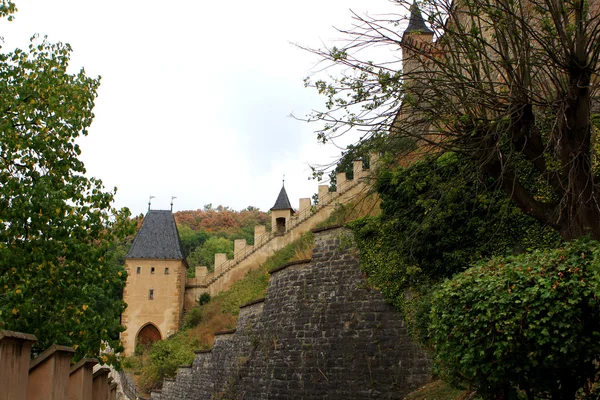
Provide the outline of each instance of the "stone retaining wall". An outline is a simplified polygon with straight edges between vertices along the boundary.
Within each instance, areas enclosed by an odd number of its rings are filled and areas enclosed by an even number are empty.
[[[430,379],[430,362],[422,351],[410,339],[404,322],[392,306],[385,302],[380,292],[369,287],[360,266],[350,233],[342,228],[335,228],[316,231],[315,246],[312,260],[293,263],[273,271],[265,300],[242,306],[236,331],[217,335],[212,351],[197,353],[192,367],[179,372],[176,381],[163,386],[162,393],[153,393],[154,399],[171,400],[187,398],[202,399],[325,399],[399,399]]]

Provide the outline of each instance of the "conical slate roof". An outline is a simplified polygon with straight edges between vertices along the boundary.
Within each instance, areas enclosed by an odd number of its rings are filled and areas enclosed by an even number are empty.
[[[286,191],[284,186],[282,186],[282,188],[278,196],[274,206],[270,209],[273,210],[288,210],[288,209],[293,211],[293,208],[292,208]]]
[[[135,238],[132,246],[125,258],[140,259],[168,259],[183,260],[184,257],[174,217],[171,211],[167,210],[149,210],[144,219],[141,227]]]
[[[425,23],[420,10],[415,0],[411,7],[411,14],[408,26],[405,30],[403,34],[411,33],[416,32],[423,34],[433,34],[433,31],[427,27]]]

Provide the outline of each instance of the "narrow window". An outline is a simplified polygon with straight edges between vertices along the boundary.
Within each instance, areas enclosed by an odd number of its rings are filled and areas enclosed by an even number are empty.
[[[154,294],[154,289],[150,289],[149,292],[149,300],[153,300]]]
[[[138,274],[142,273],[141,272],[141,268],[142,267],[138,266],[136,272]]]
[[[151,274],[155,274],[155,268],[153,267],[151,267]]]
[[[166,275],[170,274],[169,273],[169,268],[165,268],[164,273]]]

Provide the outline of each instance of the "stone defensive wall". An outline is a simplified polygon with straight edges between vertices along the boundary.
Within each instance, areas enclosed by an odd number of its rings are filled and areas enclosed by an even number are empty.
[[[412,342],[400,314],[389,304],[385,302],[381,293],[370,287],[361,269],[351,233],[340,226],[315,230],[315,245],[312,259],[289,263],[271,271],[271,277],[265,299],[257,300],[241,307],[236,329],[217,333],[212,350],[197,351],[192,364],[181,366],[175,379],[165,380],[161,389],[151,392],[151,398],[163,400],[204,399],[238,399],[253,400],[270,398],[293,399],[400,399],[416,388],[429,382],[431,363],[422,350]]]
[[[0,400],[117,400],[117,384],[109,377],[110,369],[99,365],[97,359],[83,359],[72,365],[71,360],[75,350],[70,347],[54,345],[49,348],[34,358],[30,359],[32,345],[37,341],[35,335],[4,330],[0,330]]]
[[[329,192],[329,185],[318,185],[318,204],[312,207],[310,198],[303,198],[299,200],[300,208],[286,223],[285,233],[281,234],[266,231],[265,225],[255,226],[254,237],[254,245],[247,245],[244,239],[234,241],[234,259],[227,259],[226,254],[215,254],[215,272],[207,273],[207,267],[196,267],[196,277],[186,279],[184,308],[186,311],[194,306],[196,301],[202,293],[208,293],[213,296],[229,289],[232,284],[244,277],[249,270],[255,269],[276,251],[284,247],[315,227],[329,217],[337,205],[351,202],[368,191],[372,177],[372,172],[377,161],[377,155],[371,154],[371,169],[365,169],[361,160],[354,161],[353,168],[353,179],[347,181],[345,173],[338,173],[336,177],[337,183],[335,192]]]

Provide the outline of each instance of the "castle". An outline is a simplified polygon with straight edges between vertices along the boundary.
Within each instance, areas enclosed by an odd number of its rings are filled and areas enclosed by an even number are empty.
[[[318,190],[318,205],[312,206],[310,198],[299,198],[299,208],[294,210],[283,185],[271,211],[271,231],[267,233],[265,225],[257,225],[254,230],[254,244],[248,245],[245,239],[234,240],[234,259],[227,259],[226,254],[215,254],[215,270],[211,272],[204,266],[195,267],[195,278],[187,278],[188,265],[184,256],[173,214],[168,210],[149,210],[126,258],[126,269],[128,276],[122,299],[129,305],[122,315],[122,323],[127,329],[120,335],[125,349],[124,355],[132,355],[136,346],[167,338],[179,330],[184,313],[195,305],[201,293],[208,293],[212,296],[228,289],[234,283],[243,278],[248,271],[257,268],[273,253],[312,229],[329,216],[337,204],[347,204],[368,188],[369,169],[364,169],[362,160],[355,160],[353,166],[354,178],[347,181],[345,173],[337,174],[337,191],[329,192],[329,185],[319,185]],[[371,166],[377,162],[377,155],[371,154]]]
[[[353,165],[354,179],[347,180],[344,171],[336,175],[337,187],[335,192],[329,192],[329,185],[318,185],[318,205],[312,206],[310,198],[300,198],[298,210],[294,210],[283,185],[271,211],[271,231],[267,233],[265,225],[257,225],[254,230],[254,244],[248,245],[245,239],[234,240],[234,259],[228,259],[226,254],[215,254],[214,271],[209,273],[205,266],[195,267],[195,278],[187,278],[187,265],[181,246],[174,219],[171,211],[149,210],[126,258],[127,281],[123,297],[128,306],[122,316],[122,323],[127,329],[120,335],[127,355],[132,354],[138,344],[143,344],[166,338],[179,330],[184,313],[195,305],[201,293],[208,293],[212,296],[229,289],[232,284],[243,278],[248,271],[257,268],[273,253],[312,229],[329,216],[337,204],[346,204],[368,189],[369,169],[364,169],[362,160],[354,160]],[[416,43],[429,46],[433,40],[433,32],[427,28],[418,7],[413,5],[408,26],[403,35],[403,42],[410,43],[409,49]],[[406,69],[417,68],[415,53],[406,48],[403,56]],[[370,157],[372,170],[377,163],[379,155],[372,153]],[[407,118],[408,110],[400,110],[397,119]]]

